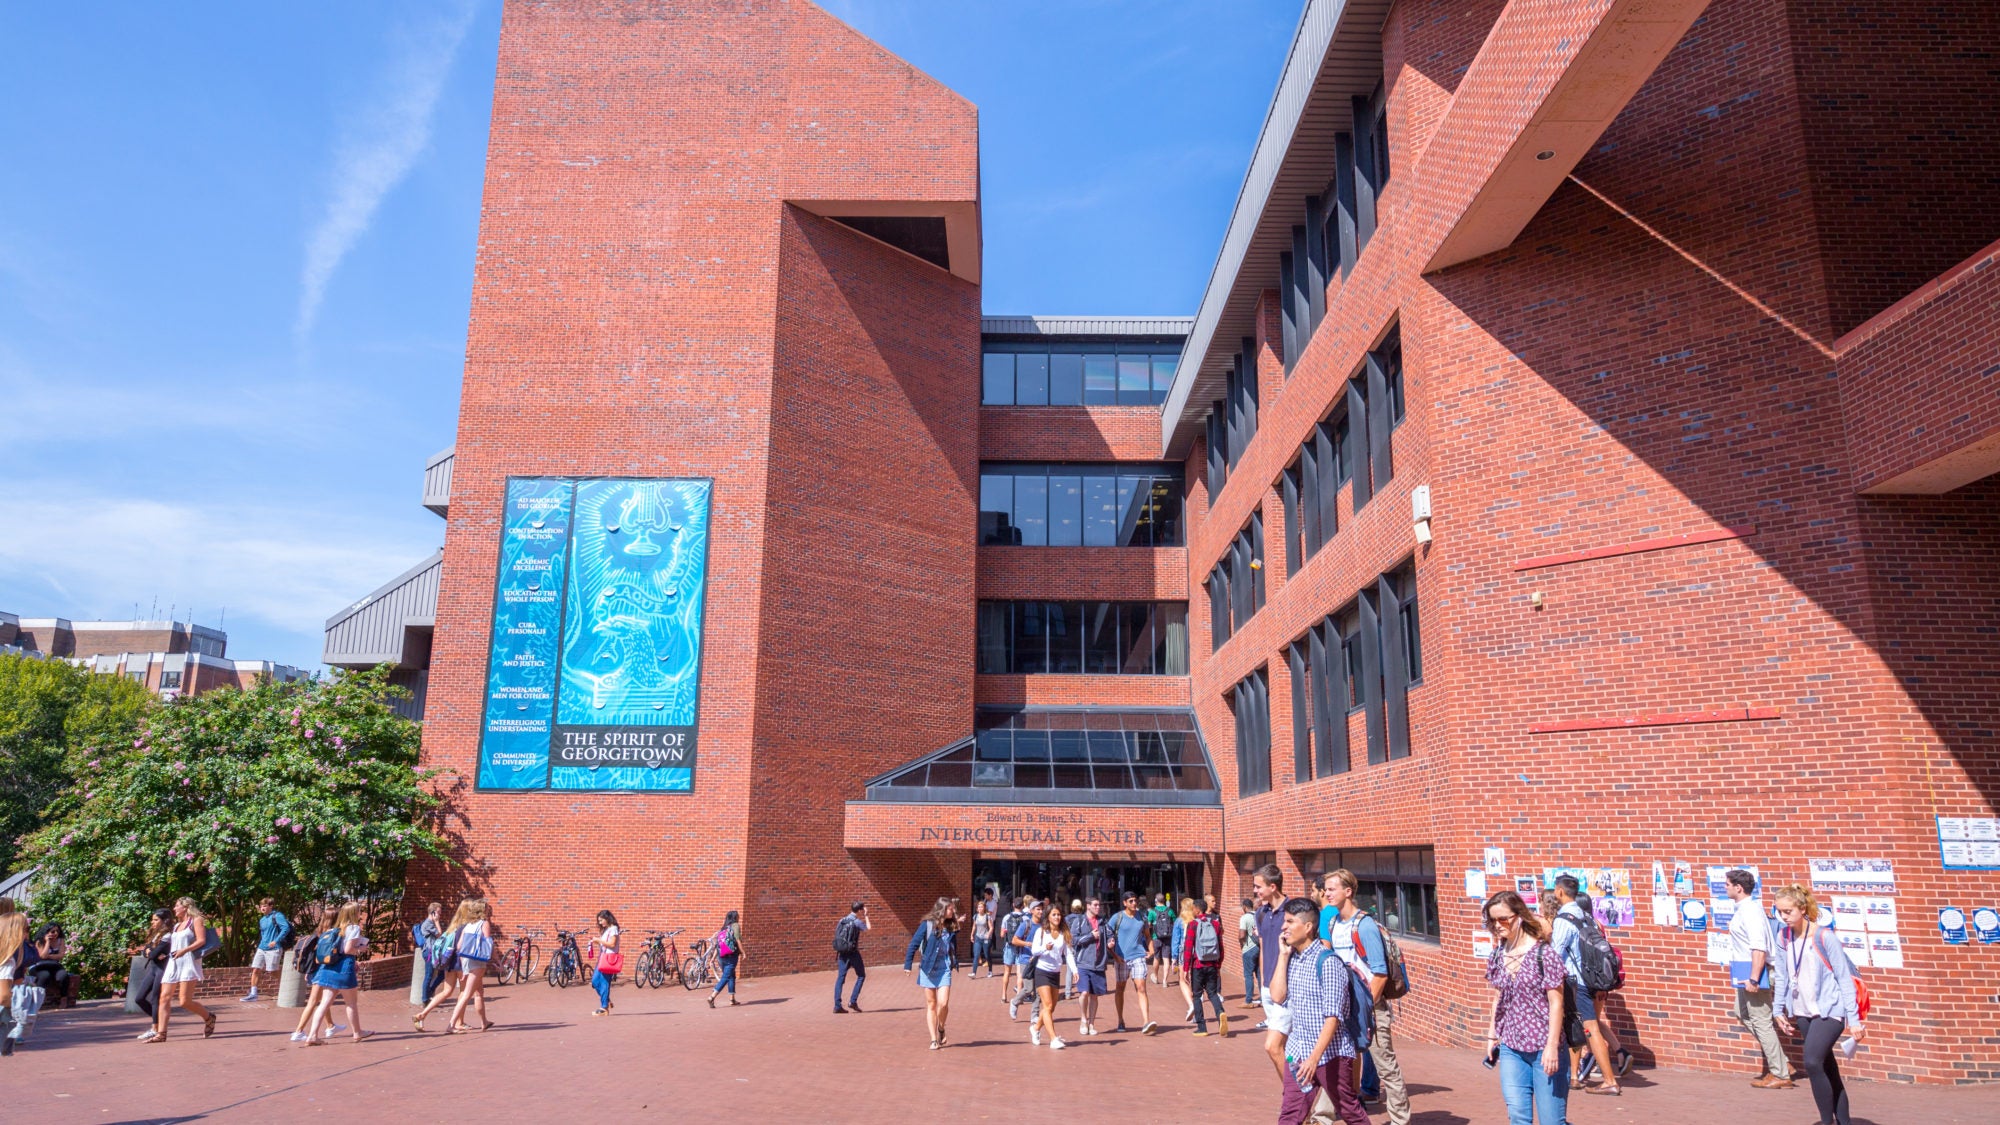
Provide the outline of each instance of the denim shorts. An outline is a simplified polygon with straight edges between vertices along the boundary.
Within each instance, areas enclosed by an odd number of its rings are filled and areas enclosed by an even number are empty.
[[[950,988],[952,980],[952,971],[948,968],[936,978],[932,978],[920,968],[917,973],[917,978],[920,988],[927,989],[933,989]]]

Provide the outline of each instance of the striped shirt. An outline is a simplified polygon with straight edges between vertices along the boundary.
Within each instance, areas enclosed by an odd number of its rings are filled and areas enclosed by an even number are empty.
[[[1291,1017],[1291,1027],[1286,1040],[1286,1055],[1293,1060],[1303,1059],[1313,1051],[1328,1019],[1346,1021],[1350,1013],[1351,997],[1347,979],[1349,970],[1324,942],[1315,940],[1304,949],[1294,953],[1287,964],[1287,993],[1286,1008]],[[1352,1057],[1355,1053],[1353,1036],[1336,1033],[1326,1051],[1314,1061],[1315,1068],[1336,1056]]]

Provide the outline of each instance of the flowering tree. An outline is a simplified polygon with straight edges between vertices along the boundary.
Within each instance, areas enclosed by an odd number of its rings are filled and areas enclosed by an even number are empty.
[[[132,739],[145,712],[156,701],[143,685],[119,675],[98,675],[58,660],[34,659],[22,654],[0,654],[0,779],[0,875],[15,873],[19,839],[45,822],[44,811],[69,786],[82,759],[79,754],[89,746]]]
[[[150,910],[189,895],[225,930],[224,961],[245,961],[257,938],[255,903],[267,894],[287,908],[340,896],[392,893],[400,888],[406,863],[418,853],[443,855],[443,842],[425,825],[438,801],[417,761],[419,726],[391,712],[386,667],[334,679],[209,692],[155,709],[130,745],[107,746],[83,763],[74,789],[55,804],[49,824],[29,838],[29,854],[42,864],[34,912],[64,922],[83,973],[102,983],[123,975],[125,948],[144,927]]]

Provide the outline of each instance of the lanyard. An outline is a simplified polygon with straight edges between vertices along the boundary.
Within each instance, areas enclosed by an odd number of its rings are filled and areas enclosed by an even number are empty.
[[[1801,979],[1805,947],[1813,936],[1813,926],[1809,924],[1805,936],[1792,944],[1788,952],[1791,962],[1793,992],[1800,993],[1802,988]]]

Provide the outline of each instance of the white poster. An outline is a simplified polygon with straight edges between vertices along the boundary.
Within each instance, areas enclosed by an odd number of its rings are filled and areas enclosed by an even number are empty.
[[[1861,934],[1866,928],[1866,899],[1854,896],[1837,895],[1831,897],[1830,903],[1834,917],[1834,928],[1840,931]]]
[[[1487,895],[1486,878],[1484,870],[1468,869],[1465,873],[1465,897],[1483,900]]]
[[[1870,964],[1878,968],[1904,968],[1903,954],[1899,936],[1892,934],[1879,934],[1868,934]]]
[[[1652,899],[1652,911],[1654,924],[1671,928],[1679,928],[1680,920],[1675,900],[1671,895],[1655,895]]]
[[[1871,965],[1868,935],[1859,932],[1839,933],[1838,936],[1842,947],[1855,967],[1867,967]],[[1900,951],[1898,947],[1898,959],[1900,964]]]
[[[1497,876],[1505,873],[1506,869],[1504,850],[1496,847],[1486,847],[1484,851],[1484,859],[1483,874]]]
[[[1895,901],[1892,897],[1864,897],[1860,900],[1864,913],[1864,927],[1867,932],[1893,934],[1897,932],[1897,918]]]

